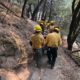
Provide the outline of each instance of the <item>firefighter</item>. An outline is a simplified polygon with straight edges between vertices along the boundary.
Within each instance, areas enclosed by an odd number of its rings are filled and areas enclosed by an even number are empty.
[[[56,22],[54,21],[50,21],[47,26],[47,28],[49,31],[50,33],[50,29],[53,28]]]
[[[54,25],[54,29],[55,28],[59,29],[59,34],[61,37],[60,29],[61,28],[57,25]]]
[[[36,25],[34,28],[35,33],[31,35],[31,38],[30,43],[32,46],[34,53],[34,58],[36,62],[38,68],[41,68],[42,64],[42,58],[43,50],[42,50],[44,43],[44,38],[42,34],[41,35],[42,29],[39,25]]]
[[[53,67],[54,67],[57,56],[57,52],[58,48],[61,44],[62,43],[61,38],[59,32],[60,31],[59,28],[54,28],[54,27],[50,29],[50,33],[46,36],[46,44],[48,48],[47,52],[48,62],[51,66],[51,69],[53,69]]]
[[[43,19],[39,21],[38,20],[38,24],[41,26],[42,30],[42,34],[44,35],[44,31],[46,27],[46,23]]]

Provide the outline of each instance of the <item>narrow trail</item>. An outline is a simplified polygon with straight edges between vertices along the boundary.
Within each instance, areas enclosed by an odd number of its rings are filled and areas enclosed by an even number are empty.
[[[31,63],[28,67],[24,68],[23,67],[20,71],[19,69],[19,72],[10,71],[2,69],[0,69],[0,74],[3,78],[0,80],[80,80],[80,69],[69,57],[65,54],[64,53],[63,48],[59,48],[58,52],[58,56],[56,62],[56,63],[53,69],[50,69],[48,63],[47,65],[47,60],[46,55],[43,59],[44,61],[43,62],[44,64],[42,69],[40,73],[40,70],[35,67],[34,62],[32,62],[32,65]]]
[[[40,75],[40,73],[38,69],[33,70],[33,74],[31,79],[29,80],[80,80],[80,70],[74,62],[66,55],[65,55],[63,50],[61,49],[63,48],[59,48],[58,53],[58,55],[54,69],[50,69],[49,70],[48,65],[45,64],[45,68],[44,66],[41,79],[39,79]]]

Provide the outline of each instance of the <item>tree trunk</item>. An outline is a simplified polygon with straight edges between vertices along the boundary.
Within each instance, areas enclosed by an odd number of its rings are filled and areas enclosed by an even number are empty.
[[[43,7],[42,18],[45,18],[46,10],[46,4],[47,0],[45,0],[44,3]]]
[[[74,9],[75,4],[74,6],[75,2],[74,1],[76,0],[74,0],[72,6],[73,16],[72,14],[72,19],[70,27],[67,41],[68,43],[68,49],[71,50],[72,50],[72,46],[77,37],[79,33],[80,32],[76,30],[79,28],[80,16],[80,2],[79,0],[77,7]]]
[[[22,9],[21,17],[24,18],[24,13],[26,5],[26,4],[28,0],[24,0],[24,3]]]
[[[74,44],[69,43],[68,48],[68,50],[72,51],[72,45]]]
[[[48,21],[52,20],[51,19],[52,11],[52,7],[53,3],[52,5],[53,0],[51,0],[50,8],[49,19]]]
[[[72,5],[72,15],[75,9],[75,4],[76,0],[73,0]]]
[[[73,44],[71,34],[69,34],[68,37],[67,41],[68,43],[68,50],[72,50],[72,46]]]
[[[44,17],[44,20],[46,20],[48,13],[46,10]]]
[[[10,3],[12,1],[10,0],[6,0]]]
[[[35,20],[36,15],[39,9],[39,8],[43,2],[45,0],[41,0],[36,7],[33,12],[32,16],[32,20]]]
[[[30,18],[32,14],[31,5],[33,4],[29,4],[29,7],[26,11],[26,15],[29,19]]]

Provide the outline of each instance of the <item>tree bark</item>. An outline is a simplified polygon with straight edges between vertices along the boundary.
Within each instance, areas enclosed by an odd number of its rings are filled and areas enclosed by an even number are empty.
[[[31,5],[33,4],[29,4],[29,8],[26,10],[26,14],[28,18],[32,15]]]
[[[71,24],[69,29],[68,40],[67,38],[68,45],[68,49],[71,50],[72,50],[72,46],[77,37],[79,33],[77,30],[79,26],[80,18],[80,1],[79,1],[77,6],[73,11],[72,19]],[[74,2],[72,6],[74,5],[75,7]],[[72,8],[73,10],[73,7]]]
[[[51,19],[52,12],[52,8],[53,2],[52,4],[53,0],[51,0],[50,8],[49,19],[48,21],[52,20]]]
[[[22,9],[21,17],[24,18],[24,13],[26,5],[26,4],[28,0],[24,0],[24,3]]]
[[[75,4],[76,0],[73,0],[72,5],[72,15],[75,9]]]
[[[42,18],[45,18],[46,10],[46,4],[47,0],[45,0],[44,3],[43,7]]]
[[[33,12],[32,16],[32,20],[35,20],[35,17],[39,9],[39,8],[43,2],[45,0],[41,0],[36,7]]]

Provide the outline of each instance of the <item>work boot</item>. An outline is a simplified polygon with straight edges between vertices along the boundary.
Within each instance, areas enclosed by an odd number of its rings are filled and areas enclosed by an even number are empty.
[[[51,69],[55,68],[54,67],[54,63],[52,66],[51,64]]]
[[[52,63],[48,60],[47,63],[50,64]]]
[[[37,67],[39,69],[41,69],[41,65],[37,64],[36,68]]]
[[[51,64],[51,69],[53,69],[53,66]]]

